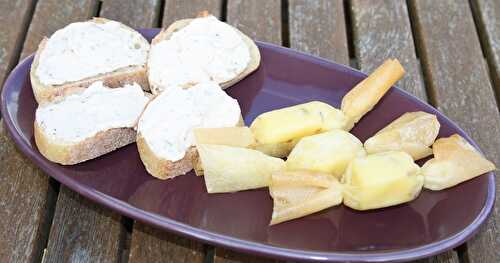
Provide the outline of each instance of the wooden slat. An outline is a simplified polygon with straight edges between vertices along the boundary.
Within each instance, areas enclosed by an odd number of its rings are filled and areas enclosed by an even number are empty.
[[[402,64],[406,71],[405,77],[398,82],[398,86],[424,100],[427,100],[424,83],[421,76],[420,65],[416,57],[415,49],[409,15],[406,2],[398,0],[378,1],[353,0],[350,10],[352,14],[353,38],[355,54],[358,61],[359,66],[362,71],[369,73],[379,66],[385,60],[391,58],[397,58]],[[435,257],[419,261],[420,262],[458,262],[458,256],[456,252],[452,250]]]
[[[120,220],[120,216],[101,206],[93,203],[69,189],[61,186],[61,190],[57,204],[47,247],[47,251],[44,255],[46,262],[117,262],[120,257],[119,248],[121,227]]]
[[[389,58],[397,58],[405,68],[406,72],[405,76],[402,80],[398,82],[398,86],[406,90],[422,99],[426,99],[425,87],[421,75],[419,62],[417,60],[410,21],[406,2],[398,0],[378,1],[353,0],[350,10],[352,14],[353,40],[354,44],[355,55],[361,70],[368,73],[372,71],[380,65],[385,60]]]
[[[15,145],[11,138],[7,134],[3,121],[0,127],[0,230],[0,262],[32,262],[39,261],[42,255],[42,251],[45,244],[46,234],[51,222],[47,222],[47,218],[56,195],[55,190],[49,184],[48,178],[43,174],[23,155],[17,150]]]
[[[131,243],[131,249],[129,259],[129,263],[142,262],[160,262],[199,263],[204,262],[204,253],[202,244],[194,241],[161,231],[141,223],[136,223],[134,226],[133,235]]]
[[[35,52],[41,39],[46,36],[49,36],[57,30],[65,26],[70,23],[87,19],[92,16],[97,5],[95,1],[91,0],[76,1],[70,0],[51,0],[47,1],[39,1],[36,7],[28,32],[26,39],[24,43],[21,58],[23,58]]]
[[[500,126],[498,109],[487,71],[486,64],[482,56],[480,43],[475,28],[470,6],[466,0],[453,0],[442,1],[420,0],[411,2],[411,8],[417,35],[417,43],[423,66],[424,72],[432,92],[432,96],[439,109],[456,122],[470,134],[482,148],[487,158],[500,165]],[[500,233],[498,229],[500,222],[499,209],[493,211],[489,220],[482,228],[480,232],[467,243],[467,253],[469,262],[500,262],[500,255],[498,251],[500,244]],[[497,179],[497,205],[499,201],[500,183]]]
[[[346,33],[346,27],[343,0],[325,0],[319,1],[297,0],[289,0],[289,25],[290,47],[301,51],[332,60],[338,63],[349,65],[348,45]]]
[[[158,25],[160,10],[160,0],[131,1],[113,0],[107,0],[102,2],[101,8],[99,16],[122,22],[134,28],[156,27]]]
[[[177,20],[187,18],[191,18],[195,17],[200,12],[205,10],[216,17],[221,18],[222,8],[222,0],[166,0],[165,3],[162,23],[163,27],[168,27],[172,23]]]
[[[456,252],[448,251],[450,252],[446,252],[439,255],[424,259],[416,261],[414,262],[423,263],[455,263],[460,262],[459,259],[459,258]]]
[[[253,39],[272,43],[282,45],[281,26],[282,28],[281,17],[281,0],[269,0],[265,1],[253,0],[228,0],[227,13],[227,22],[236,27]]]
[[[118,242],[121,231],[121,225],[119,220],[112,220],[111,217],[119,219],[119,215],[103,212],[92,203],[79,197],[64,187],[61,187],[50,235],[45,256],[47,262],[88,259],[92,261],[107,261],[115,259],[118,255]],[[48,177],[43,174],[11,147],[6,147],[2,152],[6,157],[1,159],[3,168],[6,163],[13,168],[9,170],[1,170],[9,174],[3,178],[13,185],[10,204],[16,207],[19,224],[18,237],[24,237],[23,232],[37,232],[38,240],[33,242],[37,244],[13,243],[22,250],[29,246],[35,246],[38,251],[34,252],[40,254],[45,246],[47,230],[51,222],[51,211],[54,205],[53,200],[56,195],[50,184]],[[43,36],[52,34],[56,30],[72,22],[89,19],[95,11],[96,2],[88,0],[84,1],[70,1],[40,0],[37,4],[27,35],[22,54],[25,56],[34,51]],[[3,129],[0,134],[5,137]],[[70,240],[71,236],[75,240]]]
[[[227,22],[236,27],[252,38],[281,45],[282,41],[281,35],[282,31],[281,18],[281,2],[274,0],[270,1],[244,0],[246,1],[234,0],[229,0],[227,8]],[[214,262],[220,263],[251,262],[277,262],[271,259],[250,255],[239,253],[218,247],[216,246]]]
[[[59,196],[50,237],[48,249],[46,254],[50,261],[58,258],[64,261],[76,259],[86,261],[115,261],[121,257],[119,243],[121,242],[120,238],[124,230],[120,222],[120,216],[96,205],[85,199],[79,197],[77,202],[71,202],[74,198],[75,194],[63,187]],[[123,13],[118,12],[122,8],[130,11],[133,7],[138,8],[141,3],[135,2],[123,2],[118,6],[112,3],[103,3],[104,10],[103,13],[111,13],[112,18],[126,23],[135,27],[152,27],[158,18],[158,11],[159,5],[152,4],[148,5],[145,3],[141,5],[142,10],[150,16],[144,17],[142,13],[124,11]],[[75,229],[81,228],[87,228],[88,226],[89,230],[84,232],[77,232],[81,237],[75,245],[67,245],[67,233],[74,233]],[[76,226],[72,229],[60,228],[59,225],[66,226]],[[119,13],[112,13],[107,5],[113,5],[114,11]],[[76,208],[81,214],[74,213]],[[104,209],[106,212],[95,213]],[[87,19],[91,15],[88,15],[82,19]],[[73,14],[73,17],[78,14]]]
[[[2,220],[1,227],[0,262],[20,262],[39,261],[46,241],[48,229],[50,225],[50,217],[56,195],[54,188],[49,182],[48,177],[43,174],[18,151],[2,126],[0,130],[0,171],[1,175],[0,194],[2,199],[0,216]],[[32,1],[2,1],[0,9],[0,22],[2,26],[0,34],[1,44],[0,79],[4,78],[5,70],[17,63],[17,55],[23,45],[24,35],[26,25],[31,19],[31,11],[34,7]],[[47,24],[51,13],[47,11],[42,20],[33,18],[31,25],[37,24],[38,29],[33,29],[28,32],[27,43],[31,43],[35,38],[31,36],[34,32],[42,32],[43,24]],[[40,1],[37,6],[37,10],[44,6],[44,2]],[[22,54],[28,53],[27,48]],[[37,11],[35,11],[35,17],[41,17],[36,15]],[[15,229],[14,234],[11,229]]]
[[[203,244],[154,228],[147,226],[140,222],[135,222],[132,231],[130,245],[129,263],[140,262],[156,262],[160,260],[163,262],[203,262],[205,256],[203,248]],[[164,12],[163,25],[167,26],[172,22],[179,19],[194,17],[200,10],[208,10],[216,16],[220,16],[220,5],[215,1],[203,2],[205,1],[173,1],[167,0],[164,7]],[[140,27],[148,27],[159,26],[153,24],[144,24]],[[125,17],[116,17],[117,20],[128,19]],[[117,14],[126,15],[118,10]]]
[[[475,0],[471,1],[475,17],[478,24],[479,33],[487,60],[490,67],[490,71],[496,87],[497,95],[500,96],[500,1],[496,0]]]
[[[0,0],[0,25],[2,25],[0,28],[0,91],[9,72],[8,71],[17,63],[17,59],[22,46],[23,38],[25,34],[27,24],[29,23],[31,12],[35,2],[31,0],[9,1],[11,0]]]
[[[280,261],[262,257],[240,253],[229,250],[217,248],[215,254],[214,263],[240,263],[238,262],[245,263],[267,263],[280,262]]]

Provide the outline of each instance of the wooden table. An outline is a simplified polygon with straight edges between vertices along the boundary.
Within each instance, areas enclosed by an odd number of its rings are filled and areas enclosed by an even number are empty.
[[[137,28],[166,26],[180,18],[192,17],[201,10],[206,10],[237,27],[253,38],[293,48],[336,61],[369,72],[387,58],[396,56],[409,72],[398,85],[432,104],[462,126],[480,145],[490,160],[500,165],[500,117],[497,103],[500,93],[500,0],[418,0],[414,1],[386,0],[311,0],[209,0],[155,0],[133,1],[107,0],[103,1],[85,0],[0,0],[0,85],[19,60],[34,52],[41,38],[70,23],[100,16],[120,21]],[[47,176],[20,154],[6,132],[4,126],[0,124],[0,262],[260,262],[272,260],[242,254],[203,244],[155,229],[117,214],[80,196]],[[435,257],[423,260],[429,262],[500,262],[500,212],[498,204],[490,218],[477,235],[464,245]],[[500,194],[500,186],[497,181],[497,205]]]

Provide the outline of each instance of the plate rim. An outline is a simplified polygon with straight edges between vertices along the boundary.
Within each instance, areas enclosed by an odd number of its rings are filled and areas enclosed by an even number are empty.
[[[355,261],[368,262],[413,260],[432,256],[453,248],[463,243],[474,235],[490,215],[495,201],[495,192],[494,171],[483,175],[488,177],[488,183],[486,200],[481,210],[474,220],[461,231],[447,238],[410,249],[404,249],[388,252],[363,252],[357,253],[341,252],[319,252],[308,250],[282,248],[257,242],[241,239],[191,226],[172,219],[139,209],[125,202],[83,185],[68,177],[64,176],[63,172],[52,171],[48,166],[48,161],[34,150],[27,144],[18,132],[12,120],[7,107],[7,90],[11,87],[17,86],[15,81],[22,77],[20,68],[27,66],[33,58],[33,54],[21,60],[10,73],[4,84],[1,95],[1,114],[8,132],[19,150],[48,175],[74,191],[93,201],[117,212],[123,215],[181,236],[195,239],[204,243],[228,248],[236,251],[271,257],[292,260],[323,261]],[[288,56],[295,57],[347,72],[352,72],[356,75],[366,77],[366,74],[356,69],[296,50],[269,43],[256,41],[258,46],[268,48],[276,52],[283,53]],[[434,113],[439,112],[445,121],[452,123],[476,149],[480,150],[477,144],[471,139],[467,133],[445,115],[430,105],[406,91],[395,86],[392,88],[402,96],[407,97],[417,102],[420,106],[429,107]],[[142,34],[156,34],[160,29],[139,29]]]

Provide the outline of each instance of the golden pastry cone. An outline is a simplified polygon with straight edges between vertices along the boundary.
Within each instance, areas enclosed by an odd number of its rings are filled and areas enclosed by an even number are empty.
[[[417,160],[428,156],[432,154],[432,149],[430,148],[437,136],[439,132],[440,125],[435,115],[425,112],[420,111],[416,112],[409,112],[404,114],[379,131],[372,137],[365,141],[364,146],[368,154],[389,151],[403,151],[411,155],[414,160]]]
[[[309,171],[301,170],[297,170],[295,171],[280,171],[273,173],[272,178],[272,185],[277,186],[309,186],[316,187],[327,188],[331,185],[333,181],[337,181],[329,174]]]
[[[271,182],[271,174],[284,168],[284,160],[277,158],[268,156],[258,151],[251,149],[221,145],[203,144],[196,145],[203,169],[205,182],[208,193],[212,193],[233,192],[269,186]]]
[[[349,130],[368,112],[373,108],[384,95],[398,80],[402,78],[405,72],[403,68],[397,59],[388,59],[365,79],[359,83],[343,97],[341,105],[341,111],[348,117],[348,126],[347,130]]]
[[[434,158],[426,162],[421,169],[424,176],[424,187],[431,190],[442,190],[456,185],[485,173],[496,169],[495,165],[483,157],[477,150],[458,134],[455,134],[449,137],[438,139],[433,145]]]
[[[273,211],[270,225],[274,225],[286,221],[302,217],[325,209],[334,206],[339,205],[342,201],[342,186],[335,177],[326,174],[304,171],[282,171],[273,173],[271,186],[268,188],[273,199]]]
[[[247,147],[252,147],[256,144],[255,139],[249,127],[243,127],[233,127],[211,128],[196,128],[192,131],[195,138],[196,144],[214,144],[231,146],[249,148]]]
[[[206,128],[197,128],[193,130],[193,136],[194,134],[196,144],[214,144],[248,148],[256,145],[255,139],[251,131],[248,127],[240,126],[237,127]],[[193,165],[196,176],[200,176],[204,173],[200,159],[197,154],[193,159]]]

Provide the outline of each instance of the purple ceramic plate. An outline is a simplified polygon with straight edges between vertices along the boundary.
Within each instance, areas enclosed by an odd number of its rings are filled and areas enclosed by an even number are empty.
[[[489,173],[447,190],[434,192],[424,190],[418,199],[403,205],[366,212],[358,212],[342,206],[331,208],[300,219],[269,227],[272,208],[272,201],[266,189],[239,192],[232,194],[207,194],[202,177],[196,177],[193,172],[164,182],[148,175],[139,158],[135,144],[123,148],[94,160],[72,166],[61,166],[50,162],[40,155],[34,142],[33,131],[34,112],[37,106],[30,85],[29,70],[32,59],[31,55],[16,67],[7,80],[2,93],[2,114],[8,130],[21,151],[48,174],[63,184],[90,199],[131,218],[145,222],[171,232],[239,251],[292,260],[337,261],[392,261],[416,259],[433,255],[457,246],[473,235],[491,211],[494,200],[494,174]],[[339,107],[342,96],[366,75],[350,68],[288,49],[264,43],[258,43],[262,56],[261,66],[255,73],[228,89],[228,93],[239,101],[247,125],[259,114],[266,111],[312,100],[320,100]],[[360,121],[352,132],[363,141],[404,112],[421,110],[436,114],[441,124],[440,137],[458,133],[477,147],[475,143],[456,125],[435,109],[402,90],[393,87],[375,108]],[[140,31],[149,39],[159,32],[156,28]]]

